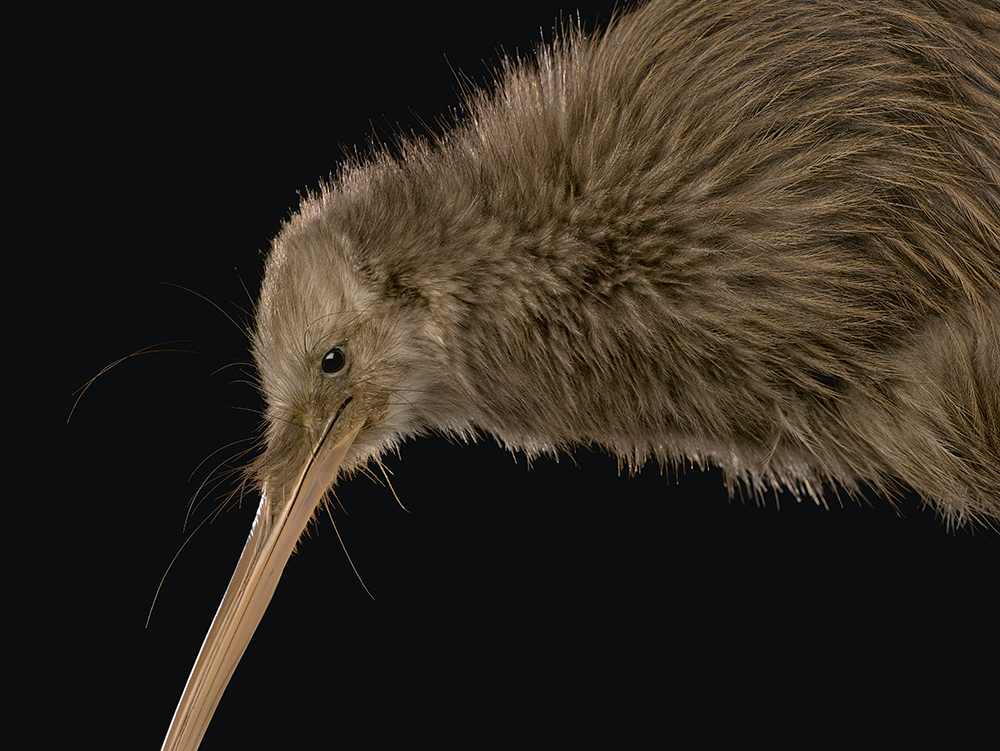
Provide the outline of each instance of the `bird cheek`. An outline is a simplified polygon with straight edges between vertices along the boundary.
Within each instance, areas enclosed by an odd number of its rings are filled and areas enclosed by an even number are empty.
[[[388,403],[383,402],[371,410],[370,414],[367,421],[369,424],[385,422],[389,414]]]

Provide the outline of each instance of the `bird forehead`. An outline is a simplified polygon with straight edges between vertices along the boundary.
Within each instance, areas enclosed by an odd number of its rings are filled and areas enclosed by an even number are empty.
[[[318,239],[297,237],[298,242],[277,242],[267,262],[258,311],[259,329],[273,327],[285,334],[294,334],[300,337],[307,328],[334,329],[338,323],[350,318],[369,305],[371,296],[359,281],[350,262],[336,243],[321,243]]]

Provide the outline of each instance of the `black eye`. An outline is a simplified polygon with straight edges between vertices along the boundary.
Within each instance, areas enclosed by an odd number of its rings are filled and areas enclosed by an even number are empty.
[[[322,368],[324,373],[334,373],[338,372],[344,368],[346,364],[346,355],[343,349],[336,347],[325,354],[322,360]]]

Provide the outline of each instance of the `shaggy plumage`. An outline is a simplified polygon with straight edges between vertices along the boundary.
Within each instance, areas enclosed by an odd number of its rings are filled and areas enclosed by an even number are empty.
[[[1000,13],[992,0],[726,0],[676,0],[646,4],[587,40],[576,30],[528,63],[507,62],[493,91],[471,96],[465,118],[437,140],[412,142],[345,169],[285,224],[268,257],[255,337],[255,354],[267,403],[267,450],[253,469],[262,485],[289,487],[334,412],[349,411],[364,425],[342,467],[351,472],[408,436],[432,429],[467,437],[483,431],[530,455],[583,444],[605,448],[633,468],[653,457],[666,465],[688,460],[722,466],[731,487],[744,482],[756,493],[773,484],[818,499],[825,483],[851,491],[864,481],[889,496],[900,482],[912,487],[951,521],[1000,519]],[[324,356],[336,348],[345,358],[324,370]]]

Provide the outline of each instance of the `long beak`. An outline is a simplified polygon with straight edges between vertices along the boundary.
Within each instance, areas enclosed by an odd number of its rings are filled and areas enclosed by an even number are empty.
[[[227,685],[270,601],[289,557],[316,508],[336,476],[337,471],[361,425],[327,451],[323,449],[326,440],[320,442],[283,507],[275,515],[265,487],[250,534],[233,575],[199,653],[176,710],[161,751],[196,751]]]

